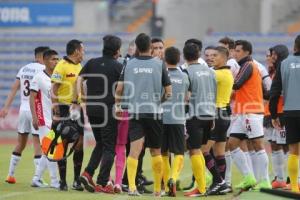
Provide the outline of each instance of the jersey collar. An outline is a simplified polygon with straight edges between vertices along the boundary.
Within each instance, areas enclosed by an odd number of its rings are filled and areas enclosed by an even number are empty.
[[[76,65],[73,61],[66,56],[64,56],[63,59],[70,63],[74,64],[75,65]]]
[[[215,68],[213,69],[215,70],[228,69],[232,68],[229,66],[221,66],[223,67]]]
[[[50,79],[51,77],[44,69],[43,71]]]

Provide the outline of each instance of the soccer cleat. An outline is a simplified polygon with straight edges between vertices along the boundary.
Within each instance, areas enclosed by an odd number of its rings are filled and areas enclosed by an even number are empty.
[[[10,184],[15,184],[16,182],[16,181],[15,177],[11,176],[7,176],[6,180],[4,181]]]
[[[168,196],[172,197],[176,197],[176,192],[177,186],[173,179],[172,178],[170,179],[169,180],[167,184],[169,189]]]
[[[240,189],[247,190],[255,186],[256,184],[256,180],[254,176],[255,175],[250,174],[244,177],[242,182],[235,187],[238,189]]]
[[[201,193],[200,192],[197,187],[196,189],[195,187],[195,189],[189,192],[184,193],[184,196],[189,197],[199,197],[204,195]]]
[[[128,185],[122,184],[122,190],[123,192],[127,192],[128,194],[129,189]]]
[[[60,183],[59,190],[62,191],[68,191],[68,187],[66,182],[62,181],[60,181]]]
[[[122,192],[122,189],[120,185],[119,184],[115,184],[117,185],[114,185],[114,193],[119,194],[123,193]]]
[[[42,180],[38,180],[34,178],[33,179],[31,185],[31,187],[43,188],[47,188],[49,185],[48,184],[43,182]]]
[[[264,180],[260,182],[254,187],[254,190],[259,191],[261,189],[271,189],[272,187],[272,186],[269,181],[265,180]]]
[[[83,172],[79,179],[80,179],[80,181],[83,185],[84,187],[87,191],[92,193],[95,192],[95,183],[94,183],[92,178],[87,172]]]
[[[287,185],[285,181],[280,181],[276,180],[272,182],[271,185],[272,185],[272,189],[282,189],[287,187]]]
[[[141,194],[136,190],[132,191],[128,191],[128,196],[141,196]]]
[[[73,190],[82,191],[85,189],[83,188],[80,181],[78,180],[74,180],[72,187]]]
[[[96,185],[95,188],[95,192],[98,192],[110,194],[114,194],[114,188],[112,184],[108,183],[106,186]]]
[[[60,187],[60,186],[59,182],[54,182],[50,184],[50,188],[59,189]]]
[[[217,195],[224,194],[228,193],[229,189],[229,188],[225,182],[224,180],[222,183],[215,183],[211,184],[211,185],[205,194],[206,196]]]
[[[154,182],[147,179],[146,176],[142,175],[140,175],[140,179],[142,180],[142,184],[146,186],[151,185],[154,183]]]

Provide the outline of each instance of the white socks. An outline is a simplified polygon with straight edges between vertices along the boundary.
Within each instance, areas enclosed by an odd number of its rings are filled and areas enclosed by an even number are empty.
[[[19,162],[21,158],[21,155],[17,155],[13,154],[11,156],[9,170],[8,175],[10,176],[14,176],[15,171],[16,167]]]
[[[245,155],[247,160],[247,163],[250,169],[250,170],[254,175],[254,167],[252,163],[253,163],[252,158],[250,155],[250,152],[244,152]]]
[[[257,153],[253,150],[254,151],[250,151],[249,154],[251,159],[253,172],[254,175],[257,180],[259,179],[259,174],[258,176],[259,171],[257,161]]]
[[[51,186],[53,186],[57,184],[59,184],[58,171],[58,169],[57,162],[54,162],[47,160],[47,164],[49,172],[49,173],[51,180]]]
[[[273,151],[272,154],[272,163],[274,174],[276,177],[277,175],[277,180],[280,181],[284,181],[285,174],[284,167],[284,162],[285,162],[284,158],[284,154],[283,150],[279,150],[277,151]]]
[[[46,157],[46,156],[43,155],[39,160],[38,166],[36,168],[35,172],[34,179],[39,180],[40,180],[43,174],[47,167],[47,161],[48,161]]]
[[[257,152],[256,153],[256,161],[258,172],[259,179],[256,181],[266,181],[270,182],[269,177],[268,166],[269,168],[269,162],[267,154],[265,150],[264,149]]]
[[[231,155],[230,151],[228,151],[226,152],[225,153],[226,168],[225,175],[225,182],[228,183],[226,184],[230,186],[231,184],[231,178],[232,162]]]
[[[240,148],[237,148],[232,151],[231,152],[231,156],[234,162],[239,170],[242,174],[244,176],[251,174],[251,171],[247,162],[247,159],[244,153]]]

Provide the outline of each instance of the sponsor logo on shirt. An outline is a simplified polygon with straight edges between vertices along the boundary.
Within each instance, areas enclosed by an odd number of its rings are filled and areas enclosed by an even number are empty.
[[[153,73],[153,69],[151,68],[135,68],[133,70],[135,75],[136,74],[141,73],[145,73],[152,74]]]
[[[299,69],[300,67],[300,63],[291,63],[291,69]]]
[[[77,76],[75,74],[71,73],[70,73],[65,76],[68,78]]]
[[[180,79],[171,78],[171,82],[173,83],[182,84],[183,81]]]
[[[211,74],[208,72],[204,72],[206,71],[201,72],[199,71],[195,73],[197,74],[196,75],[200,77],[201,76],[208,76]]]

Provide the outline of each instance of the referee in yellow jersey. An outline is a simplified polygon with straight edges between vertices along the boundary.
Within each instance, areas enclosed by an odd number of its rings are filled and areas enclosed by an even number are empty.
[[[67,55],[63,59],[59,61],[55,68],[51,78],[52,84],[52,94],[53,114],[54,126],[59,121],[65,120],[70,118],[70,106],[73,104],[80,104],[80,99],[77,101],[72,101],[75,84],[78,75],[82,68],[81,63],[83,59],[84,53],[84,47],[81,41],[77,40],[72,40],[67,43],[66,50]],[[79,131],[80,135],[79,140],[75,148],[73,156],[74,170],[74,181],[72,187],[73,190],[84,191],[79,180],[83,159],[83,152],[84,116],[82,110],[81,111],[80,119],[76,121],[79,125]],[[64,191],[68,190],[66,179],[66,171],[67,161],[63,160],[58,162],[60,177],[60,190]],[[68,150],[67,149],[68,144],[66,144],[64,149]]]
[[[211,173],[213,177],[213,181],[206,193],[206,195],[215,195],[227,193],[231,190],[227,185],[224,180],[225,176],[226,165],[225,158],[225,148],[226,142],[227,130],[230,124],[230,113],[228,108],[232,91],[234,81],[230,66],[226,66],[229,54],[228,50],[224,47],[219,46],[214,48],[212,59],[216,77],[217,87],[216,103],[217,111],[214,128],[211,132],[208,141],[206,145],[202,146],[202,149],[206,164],[206,166]],[[209,152],[213,146],[214,148],[214,156]]]

